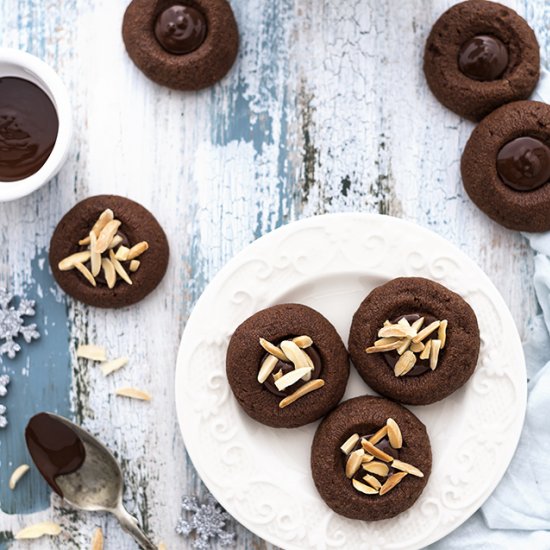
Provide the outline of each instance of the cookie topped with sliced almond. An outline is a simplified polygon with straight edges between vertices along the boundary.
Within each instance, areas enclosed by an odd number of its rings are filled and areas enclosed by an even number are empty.
[[[431,447],[426,428],[414,414],[398,404],[379,397],[365,396],[345,401],[325,418],[316,432],[312,446],[311,462],[313,479],[321,496],[334,511],[349,518],[369,521],[391,518],[409,508],[421,494],[431,473]]]
[[[377,392],[387,397],[406,404],[417,405],[428,404],[443,399],[465,384],[475,370],[480,349],[480,336],[476,315],[468,303],[458,294],[434,281],[418,277],[397,278],[374,289],[364,300],[354,315],[351,327],[348,346],[353,363],[366,383]]]
[[[124,197],[112,195],[103,195],[88,198],[74,206],[60,221],[51,239],[49,259],[54,276],[59,284],[68,294],[82,302],[98,307],[113,308],[123,307],[140,301],[158,285],[166,271],[169,255],[169,248],[165,233],[153,215],[141,205]]]

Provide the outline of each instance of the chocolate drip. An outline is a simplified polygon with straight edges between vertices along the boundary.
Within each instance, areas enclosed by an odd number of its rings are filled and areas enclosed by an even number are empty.
[[[75,472],[82,466],[86,456],[84,445],[78,434],[62,421],[47,413],[39,413],[31,418],[26,428],[25,433],[26,444],[34,462],[43,477],[56,493],[63,497],[62,492],[56,482],[57,477]]]

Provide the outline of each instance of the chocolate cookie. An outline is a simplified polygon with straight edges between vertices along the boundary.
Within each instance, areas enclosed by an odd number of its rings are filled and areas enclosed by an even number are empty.
[[[458,114],[472,120],[479,120],[498,107],[509,102],[528,98],[538,82],[540,69],[539,45],[532,29],[515,11],[501,4],[484,0],[469,0],[455,5],[445,12],[434,25],[427,40],[424,57],[424,70],[429,87],[441,103]]]
[[[550,106],[544,103],[529,101],[520,101],[503,106],[486,117],[474,130],[465,148],[461,162],[462,177],[466,191],[475,204],[492,219],[510,229],[533,232],[542,232],[550,229],[550,148]]]
[[[225,76],[232,66],[238,53],[239,38],[237,25],[230,4],[225,0],[132,0],[124,15],[122,34],[129,56],[145,75],[155,82],[168,87],[181,90],[197,90],[211,86]]]
[[[354,315],[351,327],[348,346],[352,361],[364,381],[376,392],[400,402],[413,405],[423,405],[433,403],[446,397],[462,386],[474,372],[479,354],[480,336],[476,317],[471,307],[457,294],[437,283],[427,279],[410,277],[395,279],[373,290],[362,303]]]
[[[96,307],[113,308],[128,306],[141,300],[157,287],[167,270],[169,249],[165,233],[153,215],[141,205],[124,197],[112,195],[99,195],[84,200],[77,204],[61,219],[55,230],[50,243],[49,260],[54,277],[65,292],[82,302]]]
[[[349,518],[367,521],[375,521],[394,517],[411,507],[421,494],[430,476],[432,463],[431,447],[426,428],[415,415],[400,405],[379,397],[365,396],[345,401],[324,419],[317,430],[312,444],[311,463],[313,479],[319,493],[328,506],[337,513]]]
[[[306,306],[297,304],[282,304],[265,309],[253,315],[238,327],[232,337],[227,351],[226,368],[229,383],[237,400],[246,413],[257,421],[269,426],[291,428],[301,426],[317,420],[335,407],[344,394],[349,374],[348,354],[340,337],[329,321],[316,311]]]

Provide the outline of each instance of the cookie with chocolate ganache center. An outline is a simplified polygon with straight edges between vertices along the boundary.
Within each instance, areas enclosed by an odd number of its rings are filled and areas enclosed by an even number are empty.
[[[133,0],[129,5],[124,16],[122,32],[125,45],[129,56],[138,67],[147,77],[161,85],[180,90],[197,90],[211,86],[224,77],[233,65],[238,52],[239,38],[237,24],[230,5],[226,0]]]
[[[544,103],[532,101],[520,101],[503,106],[486,117],[473,131],[467,143],[461,159],[461,170],[464,186],[470,198],[490,218],[509,229],[532,232],[542,232],[550,229],[550,115],[550,106]]]
[[[425,405],[441,400],[454,392],[466,383],[475,370],[480,349],[480,335],[476,316],[471,307],[457,294],[435,282],[424,278],[411,277],[395,279],[374,289],[363,301],[354,315],[350,331],[348,347],[352,362],[363,379],[372,389],[380,394],[399,402],[414,405]]]
[[[434,25],[427,40],[424,56],[424,70],[429,87],[440,102],[448,108],[460,115],[476,121],[502,105],[509,102],[528,98],[538,82],[540,70],[539,46],[534,33],[525,20],[511,9],[501,4],[484,0],[470,0],[454,5],[441,16]]]
[[[317,420],[335,407],[343,396],[349,375],[349,360],[344,344],[332,324],[318,312],[306,306],[297,304],[282,304],[265,309],[251,316],[237,328],[229,343],[226,361],[226,371],[230,386],[239,404],[250,417],[268,426],[290,428],[301,426]]]
[[[67,294],[80,301],[93,306],[107,308],[119,308],[133,304],[141,300],[155,289],[165,275],[169,257],[169,246],[163,229],[151,213],[141,205],[129,199],[113,195],[99,195],[83,200],[66,213],[56,227],[50,242],[49,261],[55,279]]]
[[[313,480],[320,495],[329,507],[337,513],[346,517],[366,521],[374,521],[392,518],[411,507],[421,494],[431,474],[432,458],[430,441],[425,427],[415,415],[400,405],[380,397],[364,396],[348,400],[341,404],[322,421],[313,439],[311,451],[311,465]]]

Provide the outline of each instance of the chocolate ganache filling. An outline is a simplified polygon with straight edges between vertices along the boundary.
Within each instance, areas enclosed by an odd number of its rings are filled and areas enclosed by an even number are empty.
[[[156,20],[154,32],[157,40],[164,49],[170,53],[178,55],[188,54],[199,48],[204,41],[207,33],[207,24],[205,16],[196,8],[189,6],[176,4],[170,7],[161,12]]]
[[[77,433],[66,424],[52,415],[45,413],[39,413],[31,418],[25,430],[25,436],[27,447],[36,466],[44,478],[56,493],[63,497],[63,494],[56,481],[57,477],[75,472],[82,466],[86,456],[84,445]]]
[[[532,191],[547,183],[550,179],[550,148],[540,140],[529,136],[525,136],[511,140],[502,147],[497,156],[497,170],[500,177],[506,185],[517,191]]]
[[[278,360],[271,374],[263,384],[266,389],[275,395],[281,397],[289,396],[306,383],[306,381],[301,379],[283,390],[279,390],[275,384],[276,379],[296,369],[293,363]],[[315,369],[312,371],[310,380],[314,380],[320,378],[322,370],[322,363],[320,355],[315,346],[315,344],[302,350],[310,357]],[[261,363],[267,358],[269,354],[263,356]],[[290,340],[294,337],[290,337],[283,340]]]
[[[499,79],[507,68],[509,61],[509,57],[508,50],[502,41],[493,36],[487,35],[477,35],[465,42],[460,49],[458,59],[459,67],[462,73],[473,80],[484,81],[491,81]]]

